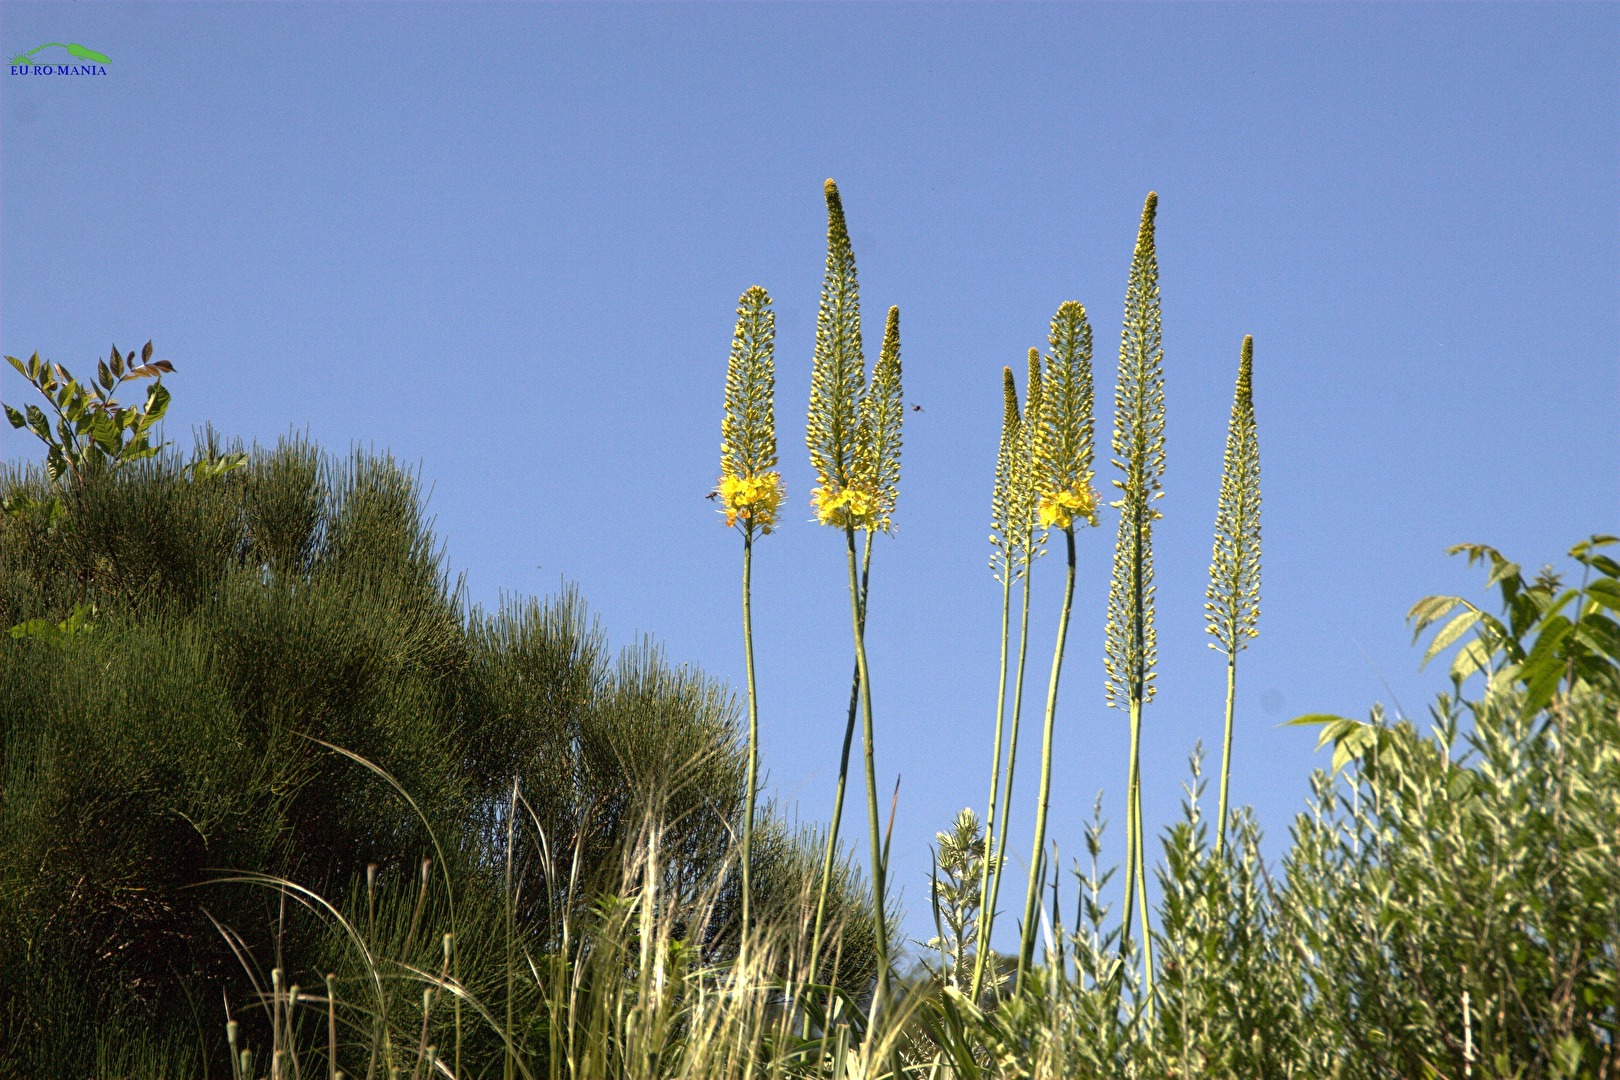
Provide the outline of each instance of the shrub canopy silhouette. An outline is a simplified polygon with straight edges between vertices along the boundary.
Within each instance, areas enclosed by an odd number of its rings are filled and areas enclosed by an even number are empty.
[[[446,572],[413,477],[387,457],[359,451],[339,461],[301,438],[286,438],[230,472],[190,469],[175,452],[55,481],[33,465],[0,469],[0,628],[0,705],[0,1048],[0,1073],[89,1075],[98,1043],[198,1045],[225,1031],[220,989],[244,998],[243,966],[218,927],[227,927],[257,962],[285,955],[340,967],[329,933],[273,891],[218,880],[239,871],[281,875],[365,914],[368,863],[383,893],[415,899],[424,857],[432,857],[430,915],[447,916],[445,885],[466,928],[504,923],[507,826],[515,781],[562,877],[545,875],[540,857],[520,854],[513,864],[516,926],[524,949],[551,950],[562,904],[590,905],[598,888],[616,888],[621,860],[654,811],[663,823],[663,857],[675,884],[721,886],[720,916],[696,932],[718,953],[732,948],[737,903],[732,852],[746,790],[735,703],[727,688],[689,668],[672,668],[649,642],[613,658],[577,592],[507,603],[493,614],[468,605]],[[756,912],[791,917],[817,872],[805,838],[767,820],[754,850]],[[846,979],[870,976],[872,936],[863,885],[845,865],[832,899],[846,935],[841,957]],[[324,744],[357,753],[396,780],[400,789]],[[198,446],[198,461],[221,457],[212,433]],[[468,984],[498,982],[495,970],[461,972]],[[469,948],[463,962],[499,964]]]

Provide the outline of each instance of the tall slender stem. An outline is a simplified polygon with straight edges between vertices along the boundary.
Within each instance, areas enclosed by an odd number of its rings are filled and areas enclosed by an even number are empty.
[[[1045,830],[1050,797],[1051,757],[1055,715],[1066,636],[1071,613],[1076,571],[1076,552],[1072,526],[1065,529],[1067,565],[1063,600],[1050,678],[1043,734],[1042,761],[1033,849],[1031,858],[1029,884],[1026,899],[1018,976],[1020,989],[1032,960],[1035,937],[1035,921],[1040,902],[1038,873],[1044,852]]]
[[[1020,731],[1022,702],[1028,647],[1032,562],[1026,558],[1024,569],[1024,587],[1022,600],[1019,648],[1015,675],[1005,783],[1003,789],[1000,829],[995,844],[995,851],[1004,852],[1009,831],[1017,754]],[[984,909],[993,917],[999,902],[999,894],[1005,862],[999,861],[993,871],[988,906]],[[989,951],[992,927],[987,927],[984,936],[984,950]],[[973,1000],[977,1000],[977,986]]]
[[[810,957],[805,979],[812,981],[818,978],[818,967],[825,924],[825,911],[836,852],[847,785],[848,768],[857,720],[861,680],[858,662],[852,671],[851,690],[833,811],[823,858]],[[873,533],[868,531],[865,538],[860,581],[860,627],[864,629]]]
[[[1139,857],[1137,819],[1139,808],[1138,790],[1141,701],[1134,698],[1129,701],[1129,718],[1130,746],[1128,759],[1126,840],[1127,850],[1125,881],[1126,890],[1120,946],[1122,959],[1132,938],[1136,897],[1137,865]]]
[[[971,984],[972,1000],[977,1001],[982,982],[984,963],[994,913],[989,906],[991,870],[997,856],[994,840],[1001,778],[1001,761],[1005,715],[1009,652],[1011,583],[1013,560],[1004,556],[1002,565],[1003,593],[997,708],[988,809],[985,828],[985,853],[981,867],[979,916],[976,928],[974,973]]]
[[[1230,654],[1228,658],[1224,737],[1222,757],[1218,815],[1218,829],[1216,843],[1216,853],[1218,857],[1223,853],[1227,830],[1228,796],[1233,733],[1233,725],[1235,694],[1235,654]]]
[[[1144,947],[1144,967],[1147,999],[1146,1010],[1150,1019],[1153,1012],[1154,978],[1155,974],[1145,866],[1146,862],[1146,850],[1141,795],[1140,770],[1138,766],[1135,796],[1135,815],[1138,887],[1142,912],[1142,931]]]
[[[878,801],[875,765],[874,727],[869,668],[864,641],[864,610],[861,601],[854,532],[853,526],[846,526],[847,556],[853,632],[861,696],[863,748],[867,790],[877,962],[877,982],[870,1013],[876,1018],[887,995],[889,958],[887,936],[885,890],[886,869],[883,858],[883,840]]]
[[[754,827],[758,781],[758,711],[751,611],[751,563],[753,530],[751,526],[744,529],[742,592],[742,610],[748,702],[748,732],[746,800],[741,853],[742,891],[742,910],[740,934],[738,971],[747,972],[749,937],[752,929],[751,914],[752,881],[751,870],[751,849]]]

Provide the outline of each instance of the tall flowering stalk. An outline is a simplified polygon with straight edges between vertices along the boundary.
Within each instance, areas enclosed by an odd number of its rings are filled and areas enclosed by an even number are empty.
[[[1236,656],[1258,632],[1261,543],[1260,461],[1252,392],[1253,338],[1247,335],[1242,342],[1239,370],[1224,455],[1209,586],[1206,591],[1206,631],[1216,639],[1209,645],[1227,657],[1227,685],[1216,848],[1218,854],[1223,851],[1227,828],[1228,797],[1233,730]]]
[[[891,530],[898,492],[903,413],[898,308],[889,308],[882,349],[869,386],[866,382],[856,267],[837,184],[829,178],[824,187],[828,210],[828,251],[818,319],[806,437],[808,452],[819,481],[811,500],[820,524],[842,528],[845,532],[856,668],[855,680],[861,712],[871,859],[878,980],[873,1002],[874,1014],[887,994],[889,962],[886,915],[886,872],[875,768],[874,726],[870,679],[864,642],[865,606],[872,533]],[[847,781],[849,750],[853,734],[853,710],[846,735],[823,869],[809,969],[814,978],[823,933],[831,857],[835,850]],[[855,530],[866,530],[865,554],[857,565]]]
[[[1044,720],[1041,771],[1019,961],[1019,981],[1021,986],[1033,959],[1050,793],[1053,736],[1061,673],[1076,576],[1075,525],[1096,523],[1098,496],[1094,488],[1093,382],[1091,369],[1092,335],[1083,305],[1069,300],[1061,305],[1051,323],[1039,412],[1032,420],[1033,489],[1037,499],[1034,513],[1042,530],[1062,529],[1066,541],[1067,569]]]
[[[1018,491],[1014,488],[1022,459],[1022,420],[1012,368],[1003,368],[1003,414],[992,496],[990,569],[1002,588],[1000,655],[994,744],[985,831],[985,858],[980,861],[981,874],[974,970],[971,986],[972,999],[976,1001],[981,987],[993,915],[990,900],[992,868],[1000,854],[994,843],[1000,791],[1009,655],[1011,590],[1014,579],[1021,573],[1017,555],[1023,530],[1017,516]]]
[[[1112,707],[1127,706],[1130,720],[1130,750],[1128,784],[1126,895],[1121,950],[1130,946],[1135,904],[1141,902],[1148,991],[1151,999],[1153,979],[1152,940],[1147,924],[1145,851],[1140,784],[1140,738],[1142,706],[1154,696],[1156,647],[1151,523],[1162,516],[1152,505],[1160,497],[1164,460],[1164,402],[1162,360],[1162,331],[1154,235],[1157,195],[1149,192],[1144,207],[1128,283],[1116,389],[1112,445],[1113,463],[1124,476],[1112,482],[1122,495],[1113,505],[1121,510],[1109,595],[1105,658],[1107,702]]]
[[[746,970],[751,918],[751,854],[758,782],[758,714],[751,611],[751,560],[755,534],[771,533],[785,491],[778,471],[774,413],[774,350],[775,318],[768,292],[755,285],[741,296],[728,365],[722,433],[721,476],[717,490],[726,524],[740,530],[743,536],[742,603],[748,706],[747,786],[741,852],[742,882],[742,918],[739,970]]]
[[[1004,422],[992,503],[991,568],[1003,586],[1003,625],[996,739],[992,765],[991,812],[985,829],[993,858],[985,861],[972,997],[976,1001],[983,988],[1002,876],[1017,756],[1027,651],[1033,561],[1044,553],[1045,533],[1036,529],[1033,436],[1041,408],[1042,363],[1038,348],[1028,353],[1028,376],[1025,407],[1020,415],[1011,368],[1003,368]],[[1006,742],[1005,777],[1002,773],[1000,758],[1005,707],[1009,601],[1012,581],[1023,578],[1019,639],[1010,722]]]

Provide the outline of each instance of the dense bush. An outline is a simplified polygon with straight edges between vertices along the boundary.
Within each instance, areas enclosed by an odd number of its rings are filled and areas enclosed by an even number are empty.
[[[1419,630],[1457,611],[1431,644],[1430,655],[1460,641],[1451,691],[1437,697],[1429,733],[1376,707],[1367,722],[1315,715],[1335,765],[1315,775],[1312,803],[1296,820],[1281,867],[1267,868],[1252,819],[1240,814],[1233,843],[1218,854],[1198,798],[1202,785],[1195,765],[1182,820],[1164,835],[1154,935],[1159,980],[1150,992],[1118,957],[1119,931],[1102,899],[1105,873],[1082,876],[1079,929],[1056,935],[1066,951],[1049,951],[1040,991],[1002,1002],[986,1014],[946,991],[923,1045],[945,1049],[964,1077],[1340,1077],[1350,1080],[1405,1080],[1416,1077],[1609,1078],[1620,1076],[1620,626],[1620,565],[1600,552],[1601,541],[1573,549],[1585,577],[1570,589],[1549,573],[1528,582],[1504,557],[1485,547],[1459,549],[1488,562],[1503,599],[1500,619],[1454,597],[1429,598],[1412,609]]]
[[[412,478],[388,459],[360,453],[340,462],[293,438],[231,470],[188,469],[174,453],[52,482],[36,467],[0,472],[0,629],[0,715],[0,1074],[87,1076],[133,1045],[185,1054],[223,1041],[222,990],[243,1013],[245,970],[286,960],[307,986],[354,966],[327,926],[271,888],[218,880],[245,872],[282,876],[370,918],[397,956],[437,952],[454,910],[459,977],[474,987],[501,983],[490,943],[502,940],[509,896],[518,943],[536,956],[557,948],[561,910],[618,885],[621,862],[652,810],[665,825],[662,858],[672,881],[718,889],[706,944],[724,953],[736,926],[730,843],[744,795],[734,702],[721,686],[643,646],[614,661],[576,594],[513,604],[492,615],[467,606],[448,581]],[[780,912],[798,904],[815,862],[798,840],[771,824],[755,851],[758,895]],[[870,968],[870,928],[859,925],[863,887],[844,872],[838,904],[854,914],[843,956],[852,978]],[[536,843],[518,844],[507,881],[513,783],[564,876],[547,875]],[[221,459],[210,439],[196,459]]]

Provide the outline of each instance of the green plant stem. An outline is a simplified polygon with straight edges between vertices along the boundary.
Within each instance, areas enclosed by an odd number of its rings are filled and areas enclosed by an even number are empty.
[[[1040,881],[1038,876],[1044,853],[1046,823],[1050,798],[1051,754],[1055,715],[1067,631],[1071,613],[1076,573],[1076,552],[1072,526],[1066,530],[1067,568],[1062,606],[1050,678],[1043,733],[1042,760],[1034,841],[1030,867],[1029,885],[1026,897],[1018,973],[1018,986],[1021,990],[1033,956],[1036,916],[1040,903]]]
[[[871,1012],[873,1019],[877,1017],[887,995],[889,959],[887,937],[885,891],[886,870],[883,859],[883,840],[878,803],[875,768],[874,727],[868,660],[864,643],[864,608],[862,604],[853,526],[846,526],[847,556],[853,632],[860,688],[863,728],[863,748],[867,790],[877,962],[877,981]]]
[[[1024,587],[1022,601],[1020,636],[1014,687],[1014,696],[1009,736],[1005,784],[1003,790],[1000,832],[995,842],[995,851],[1005,851],[1009,827],[1021,717],[1022,699],[1028,650],[1029,618],[1031,595],[1032,560],[1026,555],[1024,563]],[[988,912],[992,921],[999,902],[999,892],[1005,864],[999,861],[992,873],[988,906],[982,910]],[[992,927],[987,926],[983,938],[983,951],[989,952]],[[981,985],[975,988],[974,1000],[977,1001],[977,992]]]
[[[996,854],[994,843],[998,794],[1000,786],[1004,720],[1006,712],[1006,690],[1008,674],[1012,559],[1004,555],[1002,568],[1003,594],[996,724],[989,797],[985,828],[985,854],[981,869],[979,916],[976,929],[975,960],[970,999],[976,1002],[982,985],[984,961],[992,918],[989,902],[991,870]]]
[[[810,958],[805,981],[816,980],[825,923],[825,910],[836,852],[847,785],[848,770],[859,706],[861,679],[858,662],[852,671],[851,690],[833,811],[823,858]],[[861,568],[859,624],[863,632],[868,588],[873,534],[869,531],[866,536]]]
[[[1142,932],[1144,947],[1144,968],[1147,999],[1146,1012],[1150,1020],[1153,1013],[1154,973],[1153,944],[1151,934],[1145,865],[1145,834],[1143,823],[1140,777],[1140,769],[1138,765],[1134,802],[1136,837],[1138,887],[1142,912]]]
[[[748,705],[748,738],[746,780],[747,787],[741,851],[742,905],[738,967],[739,971],[747,971],[748,943],[752,925],[751,918],[751,850],[755,816],[758,781],[758,711],[751,609],[751,566],[753,529],[750,525],[744,532],[742,587],[742,608]]]
[[[1129,701],[1129,717],[1130,747],[1128,757],[1126,842],[1127,850],[1125,881],[1125,896],[1120,944],[1122,960],[1132,938],[1136,897],[1136,863],[1137,857],[1136,798],[1141,702],[1134,698]]]
[[[1226,691],[1225,720],[1217,824],[1216,853],[1219,858],[1223,853],[1227,830],[1228,797],[1233,732],[1235,693],[1235,653],[1228,656]]]
[[[1127,835],[1126,898],[1120,947],[1123,960],[1132,939],[1135,907],[1139,899],[1141,905],[1146,984],[1150,1002],[1148,1007],[1151,1013],[1151,997],[1153,986],[1153,967],[1151,934],[1148,924],[1148,911],[1145,866],[1145,845],[1142,818],[1139,759],[1142,701],[1134,696],[1130,701],[1130,751],[1127,790]]]

